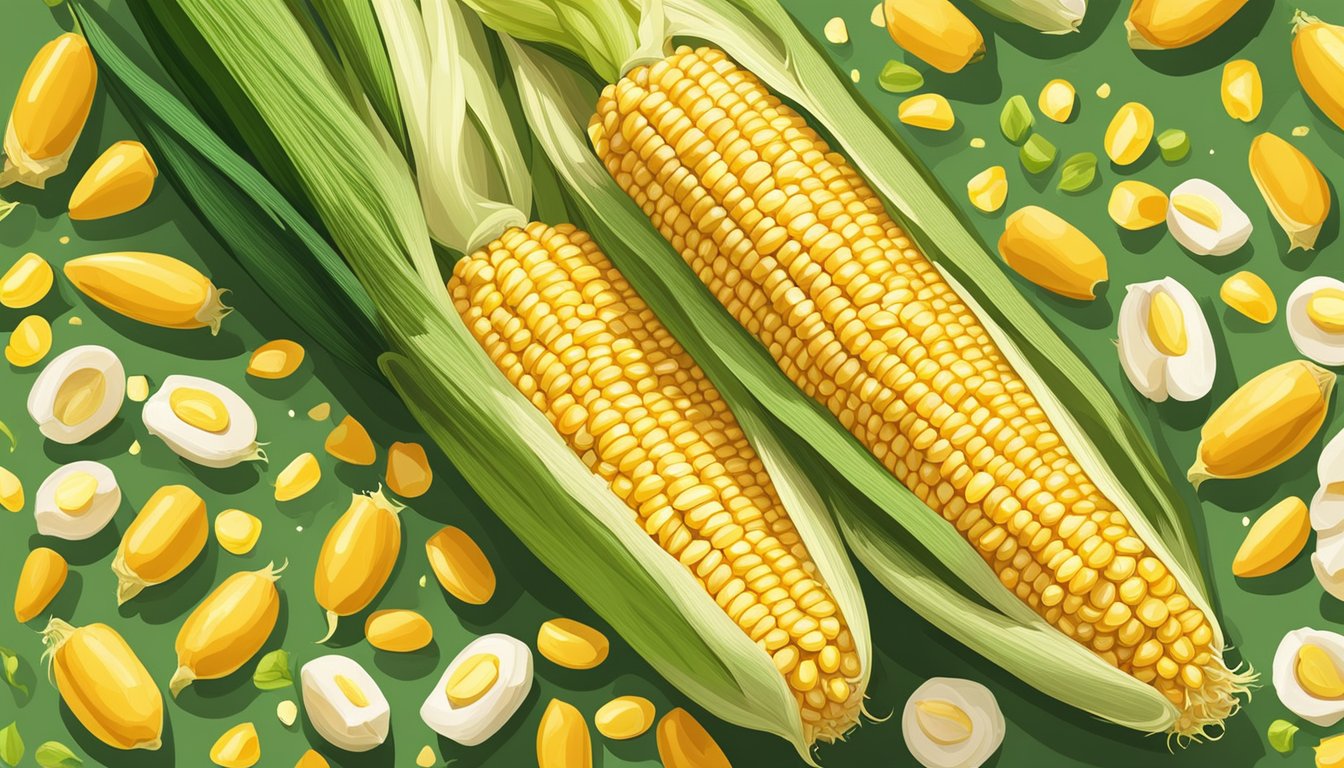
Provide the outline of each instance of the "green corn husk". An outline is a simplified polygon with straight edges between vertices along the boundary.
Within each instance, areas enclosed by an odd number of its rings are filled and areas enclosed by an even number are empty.
[[[679,304],[716,352],[770,412],[816,449],[870,504],[838,505],[837,514],[851,548],[886,587],[934,624],[1046,694],[1112,722],[1142,731],[1201,731],[1177,720],[1180,714],[1157,690],[1106,663],[1047,623],[1005,587],[961,535],[899,483],[825,409],[802,394],[780,371],[761,345],[730,317],[618,186],[588,148],[584,132],[596,103],[596,89],[546,53],[507,45],[528,118],[600,242],[624,242],[639,264],[613,260],[660,317]],[[1098,380],[1018,293],[897,138],[857,98],[783,11],[767,0],[665,0],[666,38],[683,37],[714,43],[828,130],[922,249],[941,268],[1033,391],[1096,485],[1127,514],[1135,530],[1159,554],[1195,604],[1209,616],[1219,649],[1224,646],[1191,540],[1191,524],[1182,501],[1150,447]],[[542,1],[469,0],[498,31],[582,54],[583,46],[560,29],[539,36],[522,14]],[[621,58],[630,66],[648,61],[650,45],[639,46],[640,35],[607,32],[606,39],[630,40],[620,52],[606,52],[593,66]],[[619,22],[623,15],[608,7],[592,19]],[[1247,676],[1230,676],[1231,692],[1242,692]],[[647,28],[657,4],[639,21]]]
[[[384,134],[350,106],[281,0],[219,5],[211,0],[177,0],[177,8],[246,96],[297,174],[306,195],[374,303],[389,349],[380,365],[418,421],[497,514],[541,560],[587,602],[665,678],[711,713],[732,723],[780,735],[812,762],[797,704],[771,659],[725,614],[688,571],[631,520],[629,509],[573,452],[538,410],[508,382],[484,353],[450,304],[422,205],[428,189],[433,200],[459,209],[452,227],[441,230],[442,244],[461,253],[494,226],[527,219],[516,206],[532,192],[509,186],[509,175],[523,160],[502,112],[479,101],[497,90],[461,88],[461,77],[487,77],[478,29],[448,0],[380,0],[373,6],[394,54],[389,58],[406,115],[415,171]],[[682,340],[729,404],[759,455],[855,638],[866,684],[871,654],[866,615],[855,574],[819,491],[785,448],[769,417],[698,336]],[[428,136],[444,130],[470,131],[501,160],[493,176],[480,167],[463,173],[451,157],[430,158],[414,150]],[[470,71],[440,83],[430,79],[426,93],[411,92],[426,65],[435,72],[445,65]]]
[[[1065,34],[1077,31],[1085,16],[1087,9],[1087,0],[974,0],[976,4],[995,16],[1031,27],[1047,34]]]

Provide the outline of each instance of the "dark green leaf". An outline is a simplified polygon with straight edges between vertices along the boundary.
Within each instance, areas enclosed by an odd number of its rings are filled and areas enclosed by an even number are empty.
[[[275,690],[291,686],[293,681],[290,669],[290,658],[288,652],[283,649],[279,649],[266,654],[258,663],[253,675],[254,686],[261,690]]]
[[[25,750],[23,741],[19,733],[17,722],[12,722],[0,731],[0,760],[10,767],[17,766],[24,754]]]
[[[78,768],[83,765],[83,760],[62,743],[54,741],[48,741],[38,746],[34,754],[35,760],[41,768]]]

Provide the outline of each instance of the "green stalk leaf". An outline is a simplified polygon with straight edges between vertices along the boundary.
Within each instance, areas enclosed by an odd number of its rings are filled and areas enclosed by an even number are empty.
[[[1066,34],[1077,31],[1083,20],[1087,7],[1087,0],[973,0],[976,4],[998,17],[1032,27],[1046,34]]]
[[[289,653],[283,649],[278,649],[264,655],[258,662],[252,677],[254,686],[261,690],[275,690],[289,687],[293,685]]]
[[[83,764],[83,760],[79,757],[69,748],[57,741],[47,741],[38,746],[34,753],[34,757],[38,765],[42,768],[80,768]]]
[[[17,676],[20,663],[20,659],[16,652],[8,648],[0,647],[0,670],[6,683],[25,697],[30,693],[26,685],[18,681]]]
[[[17,766],[25,754],[25,747],[16,722],[12,722],[0,731],[0,761],[11,767]]]
[[[407,135],[392,69],[373,10],[368,0],[312,0],[313,5],[335,42],[337,51],[354,72],[374,110],[393,139],[405,154],[409,149]]]

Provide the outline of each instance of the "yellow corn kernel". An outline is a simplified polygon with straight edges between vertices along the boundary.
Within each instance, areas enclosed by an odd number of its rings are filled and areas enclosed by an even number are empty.
[[[25,501],[25,496],[22,484],[18,477],[4,467],[0,466],[0,506],[12,513],[17,513],[23,508]]]
[[[148,150],[139,141],[119,141],[108,148],[85,173],[71,195],[68,208],[71,220],[93,220],[111,217],[134,210],[146,202],[152,193],[158,169]]]
[[[983,36],[975,25],[948,0],[884,0],[883,7],[886,27],[891,37],[899,46],[942,72],[954,73],[983,57],[985,50]]]
[[[599,665],[608,657],[610,643],[603,633],[583,623],[567,618],[555,618],[542,623],[538,632],[537,647],[541,655],[557,665],[571,669],[591,669]]]
[[[344,675],[338,674],[332,678],[337,687],[349,702],[357,708],[363,708],[369,706],[369,701],[365,693],[355,681]]]
[[[1308,507],[1299,497],[1290,496],[1272,507],[1255,521],[1248,532],[1233,561],[1232,568],[1234,575],[1245,578],[1262,576],[1276,572],[1292,561],[1301,551],[1307,542],[1311,529]]]
[[[150,391],[150,385],[146,376],[142,375],[132,375],[127,378],[126,391],[127,398],[134,402],[143,402],[148,399]]]
[[[1221,97],[1224,108],[1230,117],[1245,122],[1251,122],[1259,115],[1263,102],[1263,92],[1260,72],[1254,62],[1243,59],[1229,61],[1223,68],[1221,85]]]
[[[1054,293],[1079,300],[1095,299],[1095,286],[1108,279],[1106,258],[1095,244],[1080,231],[1053,213],[1035,206],[1026,206],[1010,215],[998,244],[1000,254],[1009,267],[1028,280]]]
[[[1105,137],[1105,149],[1108,156],[1116,165],[1127,166],[1137,161],[1147,150],[1151,143],[1154,133],[1154,118],[1150,110],[1139,102],[1128,102],[1118,110],[1108,127]]]
[[[1003,166],[992,166],[973,177],[967,184],[968,195],[971,203],[978,209],[987,213],[998,211],[1005,203],[1008,191],[1008,184],[1005,170]]]
[[[1344,768],[1344,733],[1322,739],[1314,749],[1316,768]]]
[[[540,721],[537,736],[537,756],[538,768],[592,768],[591,737],[582,715],[575,707],[558,699],[551,699]]]
[[[250,768],[259,762],[261,754],[260,742],[254,725],[249,721],[233,727],[220,736],[210,750],[210,760],[216,765],[226,768]]]
[[[825,25],[823,29],[823,33],[826,40],[833,45],[843,45],[849,42],[849,35],[845,21],[842,17],[837,16],[830,19]]]
[[[1196,194],[1177,194],[1172,197],[1170,201],[1172,207],[1196,223],[1212,230],[1220,230],[1222,225],[1222,212],[1217,203],[1204,196]]]
[[[428,645],[433,639],[433,630],[428,620],[418,612],[402,609],[375,611],[367,618],[365,626],[365,636],[373,647],[383,651],[403,653],[416,651]]]
[[[1251,379],[1230,396],[1209,418],[1203,427],[1195,461],[1187,476],[1196,487],[1209,478],[1241,478],[1253,476],[1279,465],[1296,454],[1309,443],[1324,422],[1336,377],[1333,373],[1305,360],[1299,360],[1276,366]]]
[[[64,273],[77,289],[109,310],[146,324],[173,329],[211,328],[212,334],[218,333],[221,321],[233,310],[222,303],[223,290],[219,289],[200,271],[180,260],[160,254],[137,252],[120,252],[93,255],[75,259],[65,264]]]
[[[183,422],[198,429],[215,434],[224,432],[230,425],[230,416],[227,406],[216,394],[207,390],[189,387],[178,387],[170,393],[169,402],[172,412]]]
[[[309,749],[299,759],[294,768],[330,768],[328,761],[314,750]]]
[[[297,719],[298,713],[298,709],[296,703],[292,700],[286,699],[278,703],[276,709],[277,718],[286,727],[292,726]]]
[[[594,724],[599,733],[608,739],[625,740],[635,738],[646,732],[653,723],[655,715],[655,708],[652,702],[641,696],[626,695],[618,697],[605,704],[595,713]]]
[[[300,497],[311,491],[321,479],[321,468],[314,454],[306,452],[296,457],[278,476],[274,491],[275,501],[290,501]]]
[[[1116,184],[1112,191],[1108,204],[1108,213],[1113,222],[1125,229],[1133,231],[1143,230],[1165,223],[1168,206],[1168,197],[1163,191],[1152,185],[1137,180],[1125,180]]]
[[[1150,301],[1147,328],[1149,337],[1158,351],[1167,356],[1179,356],[1186,353],[1188,346],[1186,325],[1181,308],[1171,296],[1165,292],[1154,292]]]
[[[65,583],[68,573],[67,561],[58,553],[48,548],[40,547],[31,551],[25,561],[19,577],[14,600],[14,612],[16,620],[20,623],[25,623],[36,617],[46,608],[59,592]]]
[[[415,443],[394,442],[388,449],[388,464],[386,474],[386,485],[396,494],[404,498],[416,498],[427,492],[432,484],[432,472],[427,455],[422,445]]]
[[[1038,106],[1042,114],[1051,119],[1061,123],[1066,122],[1072,117],[1077,97],[1076,90],[1068,80],[1060,79],[1054,79],[1047,83],[1043,88],[1038,98]]]
[[[252,354],[246,372],[255,377],[265,379],[282,379],[294,373],[303,362],[306,350],[297,342],[281,339],[265,343]]]
[[[1241,271],[1227,278],[1220,287],[1220,297],[1229,307],[1256,322],[1262,324],[1267,324],[1273,321],[1277,313],[1277,304],[1274,294],[1266,282],[1260,276],[1248,271]]]
[[[416,760],[416,765],[419,768],[433,768],[438,761],[437,755],[429,745],[425,745],[418,754]]]
[[[732,768],[728,759],[716,742],[696,719],[687,711],[679,707],[671,710],[659,721],[656,733],[658,754],[664,768]]]
[[[314,576],[314,591],[317,602],[326,612],[328,632],[319,642],[326,642],[335,631],[338,617],[351,615],[365,608],[383,588],[395,565],[400,551],[401,534],[398,514],[402,507],[390,501],[379,491],[368,495],[354,495],[348,509],[334,524],[324,539]]]
[[[77,516],[87,512],[98,490],[98,481],[94,476],[86,472],[76,471],[66,476],[55,489],[54,500],[58,509],[68,515]]]
[[[1289,238],[1291,250],[1295,248],[1313,249],[1322,227],[1332,208],[1332,195],[1324,176],[1306,155],[1286,141],[1271,133],[1263,133],[1253,140],[1249,154],[1249,164],[1252,176],[1261,194],[1274,217]]]
[[[30,64],[18,91],[4,139],[5,164],[0,176],[0,187],[16,182],[42,189],[47,179],[64,171],[89,115],[96,87],[97,69],[90,47],[82,36],[67,32],[43,46]]]
[[[1307,642],[1300,647],[1296,655],[1294,667],[1295,676],[1306,691],[1316,698],[1326,700],[1334,700],[1344,698],[1344,676],[1334,663],[1330,654],[1313,643]]]
[[[13,309],[26,308],[39,302],[49,293],[54,281],[54,273],[49,263],[36,253],[29,252],[20,257],[0,278],[0,305]]]
[[[488,559],[477,543],[465,532],[455,526],[446,526],[426,541],[427,558],[436,577],[443,588],[459,600],[474,605],[486,604],[493,595],[496,585],[496,576]]]
[[[191,489],[179,484],[159,488],[144,505],[123,535],[111,567],[118,580],[117,599],[119,605],[131,599],[146,587],[163,583],[185,570],[202,551],[208,537],[209,525],[204,501]]]
[[[362,424],[348,414],[329,434],[325,443],[326,452],[340,461],[351,464],[365,466],[373,464],[376,458],[376,449],[367,431]]]
[[[1313,292],[1307,301],[1305,309],[1308,319],[1318,328],[1327,333],[1339,333],[1344,332],[1344,290],[1333,288],[1325,288]]]
[[[451,704],[457,708],[465,707],[474,703],[491,690],[498,681],[500,660],[492,653],[478,653],[464,660],[447,680],[445,693]]]
[[[1344,89],[1339,88],[1344,79],[1344,26],[1325,23],[1318,18],[1298,10],[1294,14],[1292,53],[1295,72],[1303,90],[1311,100],[1337,127],[1344,129]]]
[[[923,699],[915,703],[916,720],[922,732],[936,743],[944,745],[959,744],[969,739],[973,731],[973,722],[963,709],[950,701],[935,699]]]
[[[29,315],[21,320],[11,333],[5,349],[6,360],[12,365],[19,368],[29,367],[37,363],[47,355],[52,345],[52,329],[47,320],[38,315]]]
[[[322,402],[312,407],[307,413],[308,417],[312,420],[317,421],[322,421],[326,419],[330,416],[331,406],[329,402]]]
[[[227,509],[217,514],[214,524],[214,531],[216,539],[225,550],[236,555],[244,555],[253,549],[259,538],[263,526],[260,519],[242,510],[236,509]]]
[[[158,689],[143,664],[118,632],[104,624],[96,623],[77,628],[59,619],[52,619],[43,633],[50,673],[59,694],[70,711],[95,738],[115,749],[160,749],[163,723],[163,701]]]
[[[1134,0],[1125,23],[1130,47],[1136,50],[1170,49],[1184,47],[1200,41],[1221,27],[1246,4],[1247,0]]]
[[[950,104],[945,97],[940,94],[929,93],[910,97],[901,102],[898,108],[898,119],[906,125],[938,131],[949,131],[955,126],[955,116]]]
[[[1109,83],[1103,82],[1098,87],[1095,92],[1097,97],[1103,100],[1108,99],[1112,92],[1112,88]]]
[[[272,633],[279,615],[280,599],[275,584],[284,568],[276,569],[273,562],[260,570],[235,573],[226,579],[191,612],[178,632],[175,645],[178,666],[169,683],[170,692],[174,698],[193,681],[217,679],[232,674],[253,658]]]

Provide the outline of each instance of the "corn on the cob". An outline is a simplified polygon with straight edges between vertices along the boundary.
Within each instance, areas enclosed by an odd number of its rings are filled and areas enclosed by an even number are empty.
[[[233,310],[222,303],[224,292],[195,268],[177,259],[165,255],[139,252],[119,252],[93,255],[75,259],[65,264],[64,273],[81,292],[108,309],[140,322],[165,328],[190,329],[210,327],[212,334],[218,333],[221,320]]]
[[[111,567],[118,580],[117,599],[119,605],[131,599],[146,587],[166,582],[187,568],[202,551],[208,537],[209,525],[204,501],[194,491],[184,486],[176,485],[159,488],[144,505],[123,535]]]
[[[120,750],[140,749],[155,750],[160,749],[163,724],[163,700],[146,668],[120,634],[106,624],[96,623],[77,628],[59,619],[52,619],[43,633],[43,641],[47,648],[44,656],[61,699],[84,727],[103,743]]]
[[[71,220],[92,220],[110,217],[134,210],[147,201],[152,192],[158,170],[148,150],[139,141],[122,141],[114,144],[101,155],[83,176],[70,197],[68,208]]]
[[[1295,72],[1304,92],[1337,127],[1344,129],[1344,91],[1338,85],[1344,78],[1344,26],[1328,23],[1299,10],[1294,14],[1292,52]]]
[[[236,573],[226,579],[192,611],[180,629],[175,642],[178,666],[169,683],[170,692],[174,698],[187,686],[198,680],[209,680],[224,677],[238,670],[259,651],[274,629],[279,614],[280,600],[275,584],[284,568],[276,568],[273,563],[256,571]]]
[[[1130,47],[1137,50],[1169,49],[1187,46],[1202,40],[1220,28],[1246,4],[1247,0],[1134,0],[1125,23]]]
[[[687,711],[679,707],[671,710],[659,722],[656,733],[659,758],[665,768],[731,768],[730,763],[720,747],[698,721]]]
[[[30,552],[20,573],[14,600],[14,613],[17,621],[23,623],[32,620],[46,608],[59,592],[66,580],[68,573],[68,564],[60,554],[46,547],[39,547]]]
[[[983,57],[985,50],[982,34],[970,20],[948,0],[885,0],[883,5],[886,27],[891,37],[899,46],[942,72],[954,73]]]
[[[47,179],[64,171],[89,115],[96,87],[97,69],[90,47],[82,36],[68,32],[46,44],[37,54],[25,74],[13,107],[4,139],[5,164],[0,176],[0,188],[16,182],[43,189]]]
[[[657,64],[637,67],[604,91],[588,132],[608,170],[732,315],[763,343],[782,370],[802,389],[825,405],[877,460],[962,534],[1012,591],[1051,624],[1118,668],[1155,687],[1179,710],[1172,732],[1192,736],[1230,716],[1247,679],[1226,669],[1212,624],[1114,503],[1099,491],[1042,410],[1042,406],[941,272],[924,257],[842,156],[830,150],[805,120],[717,50],[683,48]]]
[[[455,306],[474,335],[511,382],[542,411],[580,457],[630,507],[640,525],[689,570],[744,632],[772,657],[801,708],[807,742],[840,736],[855,722],[861,702],[859,658],[844,619],[815,568],[764,467],[717,390],[586,234],[568,225],[551,228],[535,222],[524,229],[511,229],[481,251],[456,263],[449,288]]]
[[[323,542],[314,576],[314,591],[317,602],[326,612],[328,632],[319,642],[324,643],[334,634],[339,617],[354,614],[368,605],[384,587],[397,561],[401,544],[401,527],[398,515],[403,506],[390,501],[380,491],[365,495],[355,494],[347,510],[332,527]]]
[[[1286,141],[1271,133],[1263,133],[1252,141],[1249,156],[1249,165],[1253,179],[1276,220],[1289,237],[1290,250],[1296,248],[1313,249],[1320,231],[1332,208],[1332,195],[1324,176],[1306,155]]]

